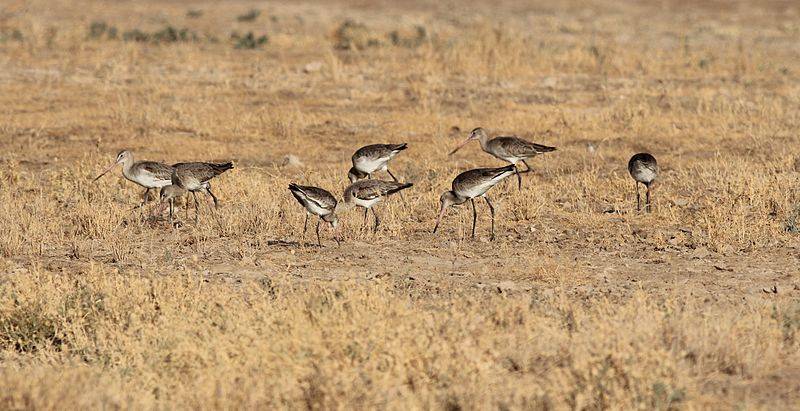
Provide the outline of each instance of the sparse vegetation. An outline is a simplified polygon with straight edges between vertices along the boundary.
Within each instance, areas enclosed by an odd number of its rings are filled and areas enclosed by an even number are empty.
[[[255,49],[260,47],[268,42],[268,37],[264,35],[257,36],[251,32],[241,35],[235,32],[231,34],[231,39],[234,43],[234,47],[238,49]]]
[[[351,20],[346,20],[338,27],[334,33],[334,47],[338,49],[347,50],[360,50],[381,45],[382,41],[377,35],[367,28],[365,24],[356,22]]]
[[[333,18],[324,3],[270,3],[269,40],[259,26],[236,20],[252,3],[120,2],[34,2],[23,11],[0,7],[0,206],[0,409],[343,408],[434,409],[789,409],[800,402],[796,378],[800,369],[800,281],[797,276],[800,96],[798,6],[784,2],[576,1],[529,4],[475,2],[453,14],[450,3],[340,3]],[[392,172],[415,186],[377,206],[383,229],[376,236],[361,230],[363,215],[354,211],[340,216],[341,246],[316,247],[312,225],[303,237],[304,213],[286,189],[290,182],[317,185],[341,196],[354,149],[373,142],[408,142],[410,148],[392,161]],[[559,150],[533,160],[520,193],[514,180],[493,189],[498,239],[489,243],[485,210],[479,210],[479,239],[469,240],[470,206],[449,210],[438,234],[431,235],[439,197],[461,170],[501,164],[471,144],[449,158],[446,154],[477,125],[494,134],[515,133]],[[169,162],[235,160],[236,168],[212,183],[221,207],[212,211],[204,201],[199,224],[186,219],[181,200],[176,229],[150,216],[152,205],[133,211],[143,191],[115,174],[91,181],[120,149],[132,149],[137,159]],[[654,189],[655,213],[636,213],[633,182],[624,168],[632,153],[652,151],[662,168]],[[262,48],[260,52],[236,52],[233,47]]]
[[[244,14],[237,16],[237,21],[242,22],[252,22],[256,20],[257,20],[261,13],[261,11],[257,9],[251,9],[250,11]]]

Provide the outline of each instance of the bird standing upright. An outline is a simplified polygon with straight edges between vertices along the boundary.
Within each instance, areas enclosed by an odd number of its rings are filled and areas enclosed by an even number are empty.
[[[472,130],[467,139],[449,153],[448,155],[452,155],[472,140],[478,140],[483,151],[490,154],[515,166],[515,172],[517,176],[519,189],[521,190],[522,179],[519,171],[516,167],[516,164],[521,161],[525,164],[527,169],[521,173],[525,173],[533,171],[525,159],[531,158],[543,153],[555,151],[557,148],[534,143],[514,136],[501,136],[489,139],[488,135],[483,128],[478,127]]]
[[[458,175],[452,182],[452,190],[443,193],[440,197],[440,209],[433,232],[437,231],[441,220],[449,206],[463,204],[468,200],[471,202],[473,211],[472,238],[474,238],[477,218],[477,212],[474,200],[477,197],[483,197],[489,207],[491,215],[491,239],[495,238],[494,220],[495,214],[494,208],[486,192],[501,181],[516,172],[516,168],[513,164],[504,167],[494,168],[482,168],[466,171]]]
[[[146,188],[143,197],[143,201],[137,208],[146,204],[149,199],[149,193],[151,189],[164,187],[171,184],[171,175],[174,167],[161,163],[152,161],[143,161],[135,162],[132,152],[127,150],[120,151],[115,161],[92,181],[98,180],[110,171],[118,164],[122,164],[122,169],[123,175],[126,179]]]
[[[628,170],[635,183],[637,202],[637,211],[641,211],[641,202],[639,190],[639,183],[646,185],[646,203],[645,208],[647,212],[651,212],[651,186],[657,177],[659,169],[657,162],[654,156],[649,153],[638,153],[631,157],[628,163]]]

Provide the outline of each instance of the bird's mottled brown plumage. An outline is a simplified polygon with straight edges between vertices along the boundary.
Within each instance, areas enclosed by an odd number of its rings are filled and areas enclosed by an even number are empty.
[[[371,177],[371,174],[377,171],[387,171],[394,181],[398,181],[394,175],[388,168],[388,162],[401,151],[407,149],[407,143],[402,143],[398,144],[373,144],[362,147],[355,152],[351,158],[353,166],[348,173],[348,177],[352,183],[362,179]]]
[[[223,163],[187,162],[189,163],[178,163],[173,165],[174,171],[172,175],[172,182],[177,185],[190,191],[197,191],[203,188],[203,184],[226,171],[233,168],[232,162]]]
[[[651,212],[651,186],[653,182],[657,177],[659,169],[657,162],[654,156],[648,153],[637,153],[629,159],[628,168],[631,177],[635,180],[637,203],[637,210],[641,210],[641,202],[639,190],[639,183],[646,185],[646,201],[645,205],[646,211]]]
[[[344,193],[344,198],[345,202],[351,202],[355,199],[366,200],[374,200],[380,197],[386,196],[412,186],[412,183],[402,183],[390,181],[376,180],[361,180],[347,187]]]
[[[491,217],[491,239],[495,238],[494,221],[495,210],[486,192],[505,178],[516,172],[516,168],[513,164],[504,167],[494,168],[484,168],[469,170],[458,175],[452,182],[452,190],[444,192],[440,198],[440,209],[433,232],[436,233],[440,223],[448,207],[456,205],[462,204],[469,200],[471,202],[473,213],[472,236],[474,239],[477,220],[477,212],[474,199],[477,197],[483,197],[490,211]]]
[[[472,140],[478,140],[483,151],[492,155],[497,158],[514,165],[521,161],[528,168],[521,173],[526,173],[532,171],[526,160],[540,154],[557,150],[555,147],[548,146],[528,141],[515,136],[501,136],[490,139],[484,128],[479,127],[472,130],[468,138],[457,147],[449,153],[452,154]],[[517,168],[515,171],[518,179],[518,185],[520,189],[522,182],[520,172]]]
[[[358,161],[363,158],[374,159],[378,159],[390,157],[394,154],[407,148],[407,143],[402,143],[400,144],[373,144],[362,147],[355,152],[352,157],[352,161],[355,166]]]
[[[320,234],[320,221],[326,221],[335,229],[338,222],[338,218],[336,214],[337,199],[329,192],[321,188],[310,186],[302,186],[291,182],[288,187],[295,199],[307,210],[303,233],[306,233],[309,214],[314,214],[320,217],[317,223],[316,230],[318,245],[322,246]],[[338,244],[339,241],[334,232],[334,238]]]
[[[331,193],[324,189],[311,186],[303,186],[291,183],[289,189],[300,204],[308,208],[308,202],[309,202],[323,210],[326,210],[332,213],[335,209],[337,204],[337,200]]]
[[[161,163],[152,161],[142,161],[134,164],[132,168],[142,170],[147,172],[160,179],[166,180],[170,180],[173,168],[173,167],[166,164]]]
[[[487,185],[485,192],[511,173],[515,170],[512,164],[508,166],[493,168],[481,168],[466,171],[458,175],[452,182],[452,189],[458,196],[467,199],[472,197],[468,196],[474,191],[478,191]]]
[[[367,222],[367,214],[369,210],[372,210],[375,221],[374,232],[377,232],[380,222],[380,220],[373,206],[379,202],[384,197],[413,186],[413,183],[403,183],[391,181],[373,180],[362,180],[354,183],[345,189],[343,205],[347,208],[357,206],[365,208],[364,221],[365,227]]]
[[[498,158],[503,159],[511,157],[526,158],[532,157],[542,153],[554,151],[557,148],[534,143],[515,136],[498,136],[486,142],[487,152]]]

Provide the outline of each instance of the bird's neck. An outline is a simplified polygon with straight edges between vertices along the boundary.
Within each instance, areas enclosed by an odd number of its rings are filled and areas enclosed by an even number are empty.
[[[132,168],[134,164],[134,160],[132,157],[128,157],[123,160],[122,165],[123,174],[128,175],[131,173]]]
[[[487,144],[489,139],[488,136],[489,135],[483,134],[479,137],[479,142],[481,147],[484,151],[487,150]]]
[[[468,200],[468,198],[459,196],[455,191],[452,191],[453,195],[453,199],[454,205],[458,205],[462,204]]]

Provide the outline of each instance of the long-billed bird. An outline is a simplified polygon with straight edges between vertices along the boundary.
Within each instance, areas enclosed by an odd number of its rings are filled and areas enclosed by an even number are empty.
[[[122,174],[126,179],[139,185],[146,189],[143,196],[143,201],[138,207],[144,206],[149,199],[149,190],[163,187],[171,184],[171,175],[174,167],[161,163],[152,161],[134,161],[134,157],[131,151],[124,150],[118,153],[115,161],[92,181],[96,181],[112,170],[116,166],[122,164]]]
[[[316,227],[316,234],[319,246],[322,247],[320,235],[320,223],[323,221],[330,223],[334,234],[334,240],[339,244],[340,242],[335,233],[338,223],[338,218],[336,214],[337,199],[329,192],[321,188],[310,186],[301,186],[292,182],[288,187],[294,197],[306,210],[303,234],[305,237],[309,215],[313,214],[319,217]]]
[[[213,178],[234,167],[232,162],[222,163],[189,162],[173,164],[173,171],[171,177],[171,183],[189,191],[193,196],[195,207],[195,223],[199,218],[199,203],[196,196],[196,192],[202,192],[206,191],[210,194],[214,201],[215,207],[218,207],[218,201],[215,195],[208,189],[207,184]]]
[[[483,128],[478,127],[472,130],[467,139],[449,153],[448,155],[452,155],[469,142],[473,140],[478,140],[483,151],[492,155],[515,166],[515,172],[517,176],[519,189],[521,190],[522,180],[521,175],[516,165],[520,161],[525,164],[527,169],[521,173],[527,173],[533,171],[526,160],[540,154],[557,150],[557,148],[531,142],[515,136],[500,136],[490,139]]]
[[[405,183],[377,180],[362,180],[354,183],[345,189],[343,199],[338,208],[343,209],[351,208],[357,206],[364,208],[364,225],[366,226],[368,213],[371,209],[375,220],[374,232],[377,232],[380,222],[378,215],[373,207],[385,197],[413,186],[413,183]]]
[[[400,152],[407,148],[407,143],[399,144],[375,144],[362,147],[355,152],[352,157],[352,167],[348,173],[348,177],[351,183],[371,177],[372,173],[379,171],[386,171],[396,183],[398,180],[388,168],[388,162]]]
[[[495,216],[495,210],[488,196],[486,195],[487,191],[504,179],[516,172],[516,168],[513,164],[504,167],[494,168],[482,168],[466,171],[458,175],[452,182],[452,190],[444,192],[440,197],[440,209],[433,232],[435,234],[446,211],[449,206],[462,204],[469,200],[472,205],[473,214],[472,235],[474,239],[477,217],[477,212],[474,199],[477,197],[483,197],[489,207],[491,216],[491,239],[495,238],[494,220]]]

